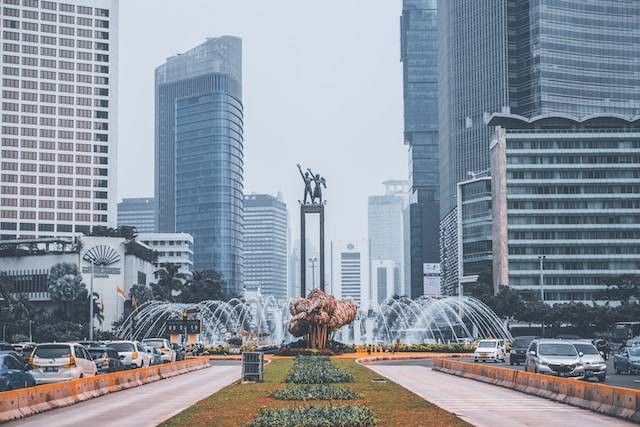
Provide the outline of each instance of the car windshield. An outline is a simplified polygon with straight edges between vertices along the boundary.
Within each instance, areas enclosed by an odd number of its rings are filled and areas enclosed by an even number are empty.
[[[42,346],[37,346],[33,355],[35,357],[46,359],[52,359],[57,358],[70,357],[71,353],[71,347],[67,345],[44,345]]]
[[[93,359],[103,358],[107,357],[106,350],[104,349],[89,349],[88,351]]]
[[[145,340],[144,343],[145,345],[150,346],[156,348],[161,348],[165,345],[164,344],[162,340]]]
[[[531,342],[532,342],[534,338],[532,337],[516,337],[513,342],[512,347],[528,347]]]
[[[577,352],[573,345],[569,344],[559,343],[541,343],[540,346],[540,354],[550,356],[576,356]]]
[[[478,348],[493,348],[497,347],[497,342],[495,341],[480,341],[479,345],[478,343]]]
[[[631,347],[633,348],[629,348],[628,352],[630,356],[640,356],[640,347]]]
[[[126,343],[110,343],[109,346],[114,349],[118,352],[131,352],[135,351],[134,345],[132,343],[128,343],[124,342]]]
[[[578,343],[579,344],[574,344],[574,346],[578,352],[581,352],[586,355],[598,355],[599,353],[595,347],[594,346],[590,344],[586,344]]]

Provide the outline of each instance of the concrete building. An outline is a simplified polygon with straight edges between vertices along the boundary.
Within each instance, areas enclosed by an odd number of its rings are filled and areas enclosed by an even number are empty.
[[[245,196],[244,207],[244,286],[247,291],[260,289],[261,296],[272,296],[278,300],[283,301],[287,300],[287,246],[288,218],[287,207],[279,193],[277,198],[267,194],[253,194]]]
[[[0,242],[0,272],[7,275],[16,285],[16,293],[25,294],[40,307],[48,309],[54,304],[49,296],[47,278],[52,267],[60,263],[71,263],[77,266],[82,274],[85,287],[90,290],[92,271],[91,264],[94,263],[93,274],[93,288],[103,308],[104,321],[100,326],[96,320],[95,327],[104,330],[110,330],[112,324],[124,314],[124,304],[132,285],[149,285],[153,278],[155,252],[139,241],[128,241],[123,238],[105,237],[90,237],[82,236],[77,238],[48,238],[44,239],[4,241]],[[119,293],[118,288],[124,291],[125,297]]]
[[[370,291],[371,292],[370,299],[375,302],[380,303],[394,296],[401,296],[405,292],[401,282],[400,268],[399,270],[397,263],[392,260],[371,260],[371,274],[370,278],[371,282]]]
[[[135,227],[138,233],[153,233],[156,229],[155,223],[156,217],[155,206],[155,202],[154,198],[125,198],[118,205],[118,226],[130,226]]]
[[[425,264],[439,264],[438,232],[439,216],[439,189],[438,110],[437,35],[437,0],[403,0],[403,7],[401,19],[401,60],[403,64],[404,141],[409,148],[409,169],[411,196],[407,214],[408,224],[407,261],[408,271],[406,275],[409,280],[409,292],[411,297],[417,297],[423,294]]]
[[[116,226],[116,187],[118,76],[118,0],[66,0],[62,1],[4,0],[2,6],[2,91],[1,164],[0,239],[33,239],[45,236],[70,236],[76,233],[88,233],[93,226]]]
[[[607,299],[601,293],[620,276],[640,274],[640,184],[640,118],[627,119],[614,115],[593,115],[579,120],[566,115],[546,115],[530,119],[510,114],[494,114],[488,124],[495,128],[495,137],[491,147],[492,165],[493,286],[502,284],[528,292],[532,299],[543,293],[545,302],[595,301]]]
[[[243,170],[242,42],[240,38],[224,36],[210,39],[185,53],[168,58],[166,63],[156,69],[155,123],[156,127],[155,147],[156,175],[155,189],[159,232],[185,232],[194,236],[194,269],[199,270],[214,269],[222,275],[224,291],[239,295],[242,289],[243,207]]]
[[[154,264],[156,269],[166,267],[169,263],[179,267],[179,271],[183,273],[191,273],[193,270],[193,237],[186,233],[139,233],[137,239],[138,240],[158,253],[157,263]]]
[[[370,272],[369,243],[367,239],[362,240],[346,241],[332,241],[331,246],[331,293],[338,298],[349,298],[354,300],[358,305],[361,310],[367,310],[369,306],[369,301],[371,297],[370,284]]]

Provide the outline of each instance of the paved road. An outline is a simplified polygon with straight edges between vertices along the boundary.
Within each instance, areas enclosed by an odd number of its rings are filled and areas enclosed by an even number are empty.
[[[209,368],[200,370],[89,400],[72,406],[58,409],[6,424],[10,426],[64,426],[137,427],[154,426],[178,413],[240,378],[241,372],[240,362],[216,362]]]
[[[402,365],[386,363],[376,363],[368,366],[375,371],[408,389],[430,402],[457,415],[462,419],[476,426],[494,427],[499,425],[520,426],[570,427],[574,426],[605,427],[630,426],[634,424],[578,408],[497,386],[434,371],[413,361],[412,364]]]
[[[614,386],[640,389],[640,375],[616,374],[613,368],[613,358],[609,358],[607,362],[608,368],[608,373],[605,383]],[[406,366],[414,365],[432,367],[432,361],[425,359],[418,359],[420,360],[400,361],[387,361],[383,364]],[[516,366],[518,365],[512,366],[507,362],[503,363],[485,362],[491,366],[496,366],[513,369],[524,370],[524,365]],[[457,359],[468,362],[473,362],[473,359],[461,358],[463,359]],[[593,382],[598,381],[595,379],[589,379]]]

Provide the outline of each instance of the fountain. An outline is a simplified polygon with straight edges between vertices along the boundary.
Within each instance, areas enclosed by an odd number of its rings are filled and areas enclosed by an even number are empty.
[[[341,320],[337,319],[326,324],[327,330],[319,330],[321,341],[332,338],[347,344],[370,344],[393,343],[398,338],[405,344],[463,342],[490,337],[508,339],[512,338],[503,321],[486,305],[473,297],[452,297],[436,298],[422,297],[414,300],[408,298],[388,299],[382,303],[370,302],[368,311],[358,310],[353,322],[349,322],[350,315]],[[233,299],[229,301],[206,301],[196,304],[187,304],[151,301],[141,305],[128,316],[116,332],[121,338],[138,340],[165,335],[167,320],[178,317],[185,311],[196,312],[203,325],[199,340],[207,344],[221,344],[238,335],[249,337],[259,346],[271,346],[293,341],[295,335],[299,336],[309,332],[306,320],[308,310],[302,305],[292,307],[298,323],[290,324],[289,304],[279,303],[272,297],[252,297],[245,300]],[[313,290],[310,296],[320,290]],[[344,302],[356,306],[351,301]],[[293,329],[294,334],[288,333]]]

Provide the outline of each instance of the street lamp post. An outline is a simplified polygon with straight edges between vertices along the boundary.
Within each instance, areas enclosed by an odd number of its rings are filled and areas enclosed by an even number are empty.
[[[540,293],[541,303],[544,304],[544,261],[547,257],[544,255],[540,255],[538,256],[539,264],[539,269],[540,277],[539,281],[540,289]],[[542,331],[542,336],[544,339],[545,333],[545,328],[544,319],[541,319]]]
[[[315,270],[318,260],[317,258],[309,258],[310,265],[312,270],[312,289],[315,289]]]
[[[90,316],[89,323],[89,341],[93,341],[94,331],[93,325],[94,311],[93,297],[94,287],[94,270],[95,264],[93,260],[90,260],[91,266],[90,289],[89,298],[89,302],[90,306],[89,309],[90,313],[89,318]]]

